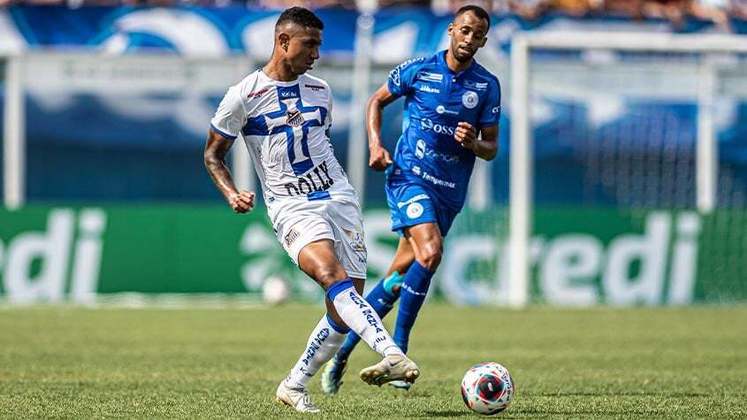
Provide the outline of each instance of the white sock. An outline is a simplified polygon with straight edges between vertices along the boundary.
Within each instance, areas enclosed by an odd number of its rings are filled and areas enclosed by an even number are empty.
[[[354,288],[350,279],[337,283],[328,289],[327,296],[333,303],[337,312],[345,323],[375,351],[384,356],[395,355],[404,355],[401,349],[396,345],[387,331],[377,313]]]
[[[326,314],[319,322],[311,333],[304,351],[286,379],[286,384],[293,388],[305,388],[307,383],[322,366],[333,357],[342,344],[346,336],[346,332],[337,331],[341,327],[332,324]]]

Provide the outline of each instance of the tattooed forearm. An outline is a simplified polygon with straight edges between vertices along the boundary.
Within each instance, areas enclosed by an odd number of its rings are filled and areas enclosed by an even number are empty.
[[[237,191],[230,172],[225,162],[225,157],[232,144],[231,142],[212,132],[211,132],[208,139],[204,154],[204,163],[207,170],[213,181],[217,187],[225,197],[229,197],[229,195],[237,193]]]

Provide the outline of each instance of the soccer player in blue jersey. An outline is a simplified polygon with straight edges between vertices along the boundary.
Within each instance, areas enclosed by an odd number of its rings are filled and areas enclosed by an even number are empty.
[[[389,312],[397,298],[401,298],[393,339],[406,353],[412,327],[428,291],[431,279],[441,260],[444,240],[454,219],[463,207],[469,181],[476,157],[491,161],[496,156],[501,93],[498,79],[473,59],[478,49],[485,45],[490,24],[489,14],[479,6],[468,5],[458,10],[448,29],[450,39],[449,48],[430,57],[408,60],[391,71],[387,81],[370,98],[367,108],[367,125],[370,153],[369,166],[378,171],[386,170],[386,190],[393,230],[402,234],[397,251],[386,278],[380,281],[365,298],[382,318]],[[402,134],[397,143],[393,159],[381,140],[382,109],[400,97],[405,97]],[[346,341],[326,367],[322,379],[323,391],[328,394],[337,394],[349,356],[359,339],[349,333]],[[410,384],[395,380],[394,386],[409,388]]]

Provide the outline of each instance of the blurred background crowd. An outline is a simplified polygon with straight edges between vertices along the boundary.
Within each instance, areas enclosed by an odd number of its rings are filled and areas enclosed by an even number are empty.
[[[722,31],[730,31],[730,18],[747,19],[747,0],[379,0],[379,7],[418,7],[431,8],[438,13],[452,12],[467,3],[480,5],[496,14],[513,14],[527,20],[536,20],[549,13],[560,13],[578,17],[598,15],[618,16],[639,19],[666,19],[676,26],[681,25],[685,18],[693,18],[714,22]],[[314,9],[335,7],[355,10],[357,4],[356,0],[0,0],[0,7],[14,4],[55,5],[66,5],[70,7],[94,6],[135,5],[158,6],[191,5],[222,7],[233,5],[243,5],[253,8],[280,9],[298,5]]]

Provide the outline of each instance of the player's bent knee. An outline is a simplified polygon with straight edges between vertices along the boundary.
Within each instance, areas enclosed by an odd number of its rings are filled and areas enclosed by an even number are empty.
[[[421,257],[422,259],[421,264],[427,269],[432,272],[436,270],[440,263],[442,258],[443,251],[440,243],[430,243],[424,247]]]
[[[344,281],[347,277],[344,270],[330,269],[324,269],[318,270],[315,276],[315,280],[326,290],[333,285],[341,281]]]

